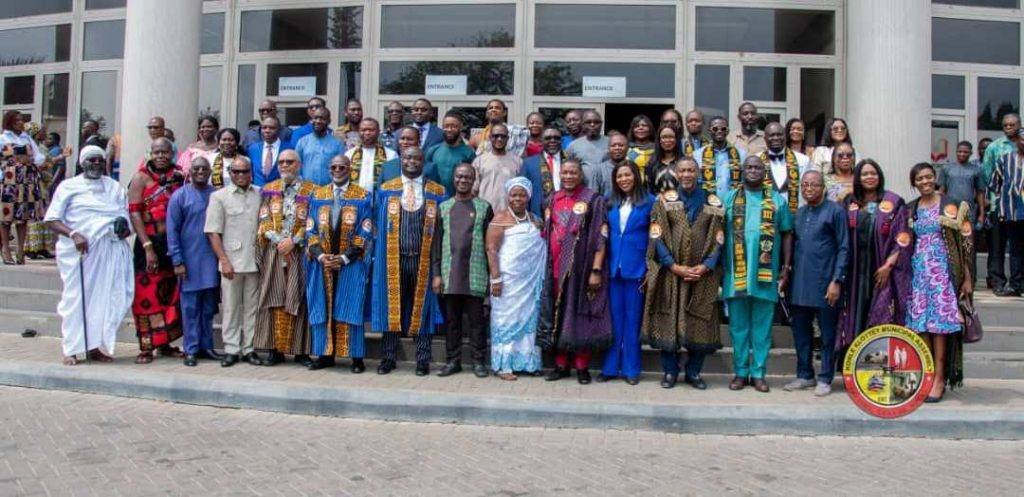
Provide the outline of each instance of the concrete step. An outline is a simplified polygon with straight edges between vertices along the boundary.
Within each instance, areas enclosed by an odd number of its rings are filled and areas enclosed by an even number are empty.
[[[22,310],[54,313],[57,307],[61,297],[61,290],[25,288],[26,287],[12,287],[2,286],[0,289],[0,309]]]

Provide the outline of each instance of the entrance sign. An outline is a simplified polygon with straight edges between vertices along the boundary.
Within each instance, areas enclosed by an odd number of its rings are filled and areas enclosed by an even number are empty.
[[[425,94],[436,96],[463,96],[467,94],[467,75],[425,75]]]
[[[623,77],[598,77],[584,76],[582,86],[582,96],[587,97],[601,97],[622,98],[626,97],[627,78]]]
[[[316,95],[316,84],[317,80],[316,76],[302,76],[298,77],[279,77],[278,86],[278,96],[287,97],[308,97]]]
[[[927,344],[919,335],[904,327],[896,325],[881,325],[869,329],[857,336],[846,353],[843,364],[843,376],[847,393],[856,405],[866,413],[882,418],[897,418],[909,414],[922,405],[934,382],[934,364],[931,352]]]

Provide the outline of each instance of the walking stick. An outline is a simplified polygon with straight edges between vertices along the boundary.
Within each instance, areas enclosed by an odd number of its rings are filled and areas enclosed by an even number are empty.
[[[81,254],[79,259],[80,281],[80,285],[82,308],[83,339],[85,346],[85,353],[86,361],[90,360],[89,348],[88,344],[87,325],[86,296],[84,279],[85,275],[84,270],[84,254]]]

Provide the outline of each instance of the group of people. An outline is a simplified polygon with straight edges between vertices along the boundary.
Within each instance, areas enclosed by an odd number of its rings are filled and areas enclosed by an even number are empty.
[[[758,108],[747,101],[737,109],[741,129],[730,134],[727,118],[667,110],[656,127],[648,116],[636,116],[627,132],[603,132],[602,116],[594,110],[569,111],[564,132],[533,112],[524,126],[506,123],[507,108],[500,99],[487,103],[487,126],[466,138],[460,113],[448,113],[435,125],[429,100],[416,100],[407,126],[401,102],[389,104],[384,130],[354,99],[346,105],[344,122],[332,129],[330,112],[319,97],[308,100],[309,123],[294,129],[281,126],[274,101],[262,102],[259,134],[219,127],[213,117],[200,119],[197,142],[178,152],[166,137],[156,137],[126,191],[104,174],[104,150],[86,145],[78,156],[83,174],[61,183],[44,218],[59,236],[56,253],[65,291],[58,310],[64,319],[64,364],[74,365],[79,355],[110,362],[120,317],[131,308],[139,341],[138,364],[152,361],[155,354],[182,358],[188,367],[203,358],[270,366],[290,357],[309,369],[327,368],[348,357],[352,373],[365,372],[366,332],[382,333],[379,375],[397,368],[400,337],[413,338],[417,376],[430,374],[432,334],[444,332],[446,353],[440,377],[462,372],[463,335],[468,335],[473,374],[510,380],[541,373],[543,350],[554,360],[549,382],[575,375],[580,383],[640,380],[642,343],[660,351],[665,389],[681,380],[697,389],[708,388],[702,374],[704,358],[722,347],[721,324],[726,317],[733,350],[731,390],[770,391],[765,379],[775,316],[791,321],[799,365],[786,390],[814,388],[816,396],[829,394],[837,360],[857,334],[876,324],[898,323],[924,335],[933,346],[937,379],[928,400],[936,401],[962,381],[963,305],[973,295],[973,230],[984,203],[994,199],[999,219],[1012,224],[1022,210],[1019,118],[1013,115],[1012,145],[992,142],[991,198],[959,199],[961,173],[923,163],[914,166],[908,179],[921,195],[908,202],[887,187],[881,165],[869,158],[858,159],[845,120],[833,118],[819,148],[806,146],[804,123],[797,119],[758,130]],[[212,322],[220,306],[224,352],[214,351]],[[814,375],[812,338],[820,331],[821,369]],[[589,368],[594,354],[602,354],[600,373],[592,379]],[[184,352],[171,344],[184,334]],[[133,250],[125,239],[136,234]]]

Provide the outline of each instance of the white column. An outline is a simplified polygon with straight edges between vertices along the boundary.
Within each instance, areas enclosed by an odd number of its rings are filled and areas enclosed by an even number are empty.
[[[931,98],[931,0],[849,0],[845,2],[847,15],[846,32],[847,51],[846,64],[846,105],[848,122],[859,158],[874,158],[882,167],[886,176],[886,187],[907,197],[911,191],[907,176],[914,163],[930,160]]]
[[[121,162],[121,182],[126,185],[131,178],[134,168],[149,148],[149,138],[145,127],[150,118],[158,115],[165,118],[166,123],[175,133],[179,149],[183,149],[195,136],[198,107],[202,2],[191,0],[132,0],[127,3],[122,95],[121,100],[121,135],[122,139]]]

